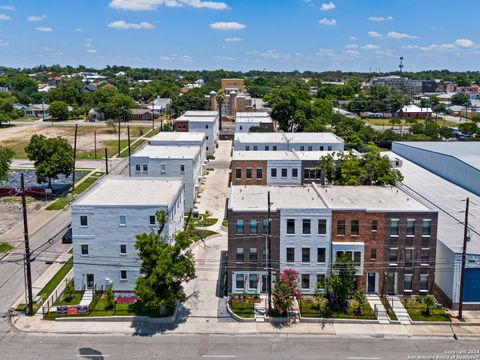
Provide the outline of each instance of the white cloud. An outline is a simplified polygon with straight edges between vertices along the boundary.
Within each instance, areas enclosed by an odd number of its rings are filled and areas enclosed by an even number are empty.
[[[381,48],[381,46],[373,44],[368,44],[361,46],[362,49],[369,50],[380,50]]]
[[[241,30],[246,28],[247,26],[243,24],[236,22],[217,22],[209,25],[210,28],[216,30],[228,31],[231,30]]]
[[[304,0],[305,3],[310,6],[313,7],[315,6],[313,2],[313,0]]]
[[[86,42],[84,45],[84,47],[88,48],[92,48],[94,46],[90,43],[92,42]]]
[[[41,32],[53,32],[53,29],[50,27],[36,27],[35,30]]]
[[[464,48],[471,48],[475,46],[475,43],[469,39],[458,39],[453,43],[457,46]]]
[[[355,50],[347,50],[346,49],[345,54],[353,58],[357,58],[361,55],[359,51]]]
[[[322,25],[329,26],[335,26],[337,23],[335,19],[330,19],[324,18],[318,21],[318,23]]]
[[[15,7],[12,5],[2,5],[4,6],[0,6],[0,10],[4,10],[11,11],[15,10]]]
[[[379,22],[386,21],[392,21],[395,19],[391,16],[386,16],[388,17],[369,17],[368,20],[371,21]]]
[[[6,47],[10,46],[10,44],[2,39],[0,39],[0,47]]]
[[[332,10],[336,8],[336,5],[332,2],[328,2],[330,3],[324,3],[320,6],[320,10],[323,11],[328,11]]]
[[[11,20],[11,17],[5,14],[0,14],[0,21],[4,21]]]
[[[345,45],[345,48],[350,49],[355,49],[359,47],[359,45],[355,44],[349,44]]]
[[[379,33],[375,31],[369,31],[368,34],[369,37],[372,38],[382,38],[383,36]]]
[[[242,38],[236,37],[228,37],[230,38],[225,38],[224,41],[227,42],[241,42],[242,40]]]
[[[47,17],[44,13],[43,15],[37,16],[34,15],[28,16],[26,20],[30,22],[36,22],[41,21],[47,19]]]
[[[420,37],[413,35],[412,35],[405,33],[394,32],[390,32],[387,34],[387,38],[392,39],[402,40],[403,39],[417,39]]]
[[[139,11],[145,11],[143,10],[151,11],[156,10],[159,6],[174,7],[185,7],[204,8],[216,10],[225,10],[230,8],[226,3],[222,2],[213,1],[191,0],[112,0],[109,5],[111,7],[117,9]]]
[[[224,61],[237,61],[238,59],[234,57],[226,56],[212,56],[212,58],[217,60]]]
[[[88,48],[87,53],[97,53],[97,50],[95,49],[89,49]]]
[[[354,36],[350,36],[350,38],[349,39],[353,41],[357,41],[358,39],[358,38]]]
[[[78,32],[82,32],[85,31],[81,28],[76,28],[75,31]]]
[[[163,61],[185,61],[189,62],[192,61],[192,57],[189,55],[185,55],[169,54],[171,55],[160,56],[159,59]]]
[[[150,23],[146,22],[136,23],[128,23],[123,20],[118,20],[108,24],[108,27],[116,29],[128,30],[132,29],[136,30],[145,29],[151,30],[149,29],[154,29],[154,26]]]
[[[285,60],[290,59],[292,55],[289,53],[284,53],[274,50],[269,50],[262,52],[258,55],[261,57],[265,59],[274,60]]]

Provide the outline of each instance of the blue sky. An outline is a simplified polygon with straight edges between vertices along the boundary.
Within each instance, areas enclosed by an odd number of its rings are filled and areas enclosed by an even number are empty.
[[[109,64],[184,69],[214,69],[245,70],[256,69],[279,70],[323,70],[366,71],[380,69],[384,71],[397,70],[399,56],[405,56],[405,70],[441,69],[460,70],[480,70],[480,36],[477,29],[480,0],[459,0],[457,4],[444,0],[224,0],[0,0],[0,65],[20,67],[47,64],[63,64],[102,67]]]

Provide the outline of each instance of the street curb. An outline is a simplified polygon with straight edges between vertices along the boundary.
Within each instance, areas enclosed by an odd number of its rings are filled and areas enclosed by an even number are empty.
[[[255,316],[254,318],[245,318],[241,317],[234,313],[230,307],[228,300],[226,304],[227,310],[227,311],[231,317],[235,320],[239,322],[249,322],[253,323],[256,322]]]

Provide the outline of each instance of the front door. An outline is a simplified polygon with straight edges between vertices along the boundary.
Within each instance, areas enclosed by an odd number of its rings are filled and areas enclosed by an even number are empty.
[[[263,293],[267,293],[267,275],[262,275],[262,283],[261,292]]]
[[[90,289],[94,287],[94,275],[92,274],[88,274],[86,275],[87,283],[87,289]]]
[[[368,273],[367,286],[367,292],[370,293],[375,293],[376,291],[376,273]]]
[[[393,295],[396,293],[395,288],[395,273],[388,273],[387,276],[387,292],[389,295]]]

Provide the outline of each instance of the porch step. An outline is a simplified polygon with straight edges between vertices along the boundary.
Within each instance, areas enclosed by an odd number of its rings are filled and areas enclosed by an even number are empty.
[[[93,299],[93,289],[86,289],[82,297],[81,301],[79,305],[84,305],[89,306]]]
[[[266,299],[263,297],[261,297],[261,301],[254,304],[254,315],[256,322],[263,322],[265,321],[266,303],[265,305]]]
[[[368,294],[366,297],[368,302],[372,308],[373,309],[377,308],[376,316],[377,314],[377,320],[378,320],[380,324],[389,324],[390,322],[387,312],[381,301],[380,297],[378,295],[374,294]]]
[[[392,296],[387,298],[392,306],[392,308],[401,324],[407,325],[412,323],[409,315],[398,296]]]

